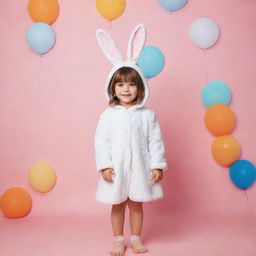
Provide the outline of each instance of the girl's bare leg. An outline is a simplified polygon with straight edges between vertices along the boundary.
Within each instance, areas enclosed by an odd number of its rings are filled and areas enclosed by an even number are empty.
[[[122,237],[119,236],[123,236],[123,232],[125,215],[126,201],[125,202],[118,204],[112,205],[111,218],[113,233],[117,241],[114,241],[113,246],[111,253],[112,256],[123,256],[124,254],[125,248],[123,239],[118,239]]]
[[[127,202],[129,207],[130,212],[129,216],[130,220],[131,232],[131,245],[134,252],[139,253],[144,253],[148,251],[141,242],[140,240],[141,230],[142,232],[143,218],[143,203],[141,202],[136,202],[129,199],[128,200]]]

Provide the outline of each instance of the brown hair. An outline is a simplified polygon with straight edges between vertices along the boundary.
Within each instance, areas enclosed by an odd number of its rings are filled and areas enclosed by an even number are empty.
[[[136,70],[130,67],[122,67],[116,71],[112,77],[108,87],[107,90],[109,98],[109,104],[110,106],[119,105],[119,100],[115,95],[115,87],[117,83],[121,82],[130,82],[135,83],[138,89],[138,93],[137,97],[133,100],[134,105],[142,102],[144,98],[145,94],[145,88],[142,79]]]

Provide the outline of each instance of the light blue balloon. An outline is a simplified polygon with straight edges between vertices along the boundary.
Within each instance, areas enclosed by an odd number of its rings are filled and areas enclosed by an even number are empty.
[[[250,187],[254,182],[256,177],[256,171],[255,167],[250,161],[246,160],[238,160],[231,165],[230,170],[230,177],[233,183],[238,187],[242,189],[246,189]]]
[[[143,71],[146,78],[151,78],[159,74],[162,70],[164,66],[165,62],[165,58],[163,54],[159,48],[152,46],[147,46],[143,48],[143,49],[137,63],[138,65]]]
[[[183,7],[187,2],[187,0],[158,0],[159,4],[165,9],[169,11],[175,11]]]
[[[212,81],[206,84],[207,85],[203,88],[201,96],[203,103],[206,107],[208,107],[214,104],[222,104],[229,105],[231,101],[231,91],[227,84],[221,81],[215,80],[216,81]]]
[[[26,36],[28,44],[32,50],[39,54],[44,54],[51,50],[55,43],[56,39],[55,31],[52,28],[52,27],[45,23],[39,22],[37,22],[32,25],[27,32],[27,36]]]

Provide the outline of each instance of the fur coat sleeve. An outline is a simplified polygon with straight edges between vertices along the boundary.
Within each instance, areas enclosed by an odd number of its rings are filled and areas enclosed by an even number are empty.
[[[96,167],[97,171],[100,171],[106,168],[113,168],[113,165],[111,157],[110,135],[110,123],[107,119],[104,111],[100,116],[96,130],[95,137],[95,147],[96,163]]]
[[[149,149],[150,157],[150,168],[153,169],[161,169],[166,170],[167,166],[165,156],[165,150],[160,128],[159,123],[154,112],[152,111],[151,110],[149,129],[148,145]]]

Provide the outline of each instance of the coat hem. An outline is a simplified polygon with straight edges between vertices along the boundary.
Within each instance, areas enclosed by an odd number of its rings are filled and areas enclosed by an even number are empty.
[[[125,202],[128,198],[135,202],[149,202],[157,200],[163,198],[163,197],[161,194],[160,196],[149,199],[145,199],[147,200],[143,199],[143,200],[132,198],[131,196],[127,196],[127,198],[122,200],[113,202],[109,202],[96,198],[96,201],[102,203],[107,204],[111,204],[111,205],[115,204],[119,204]]]

